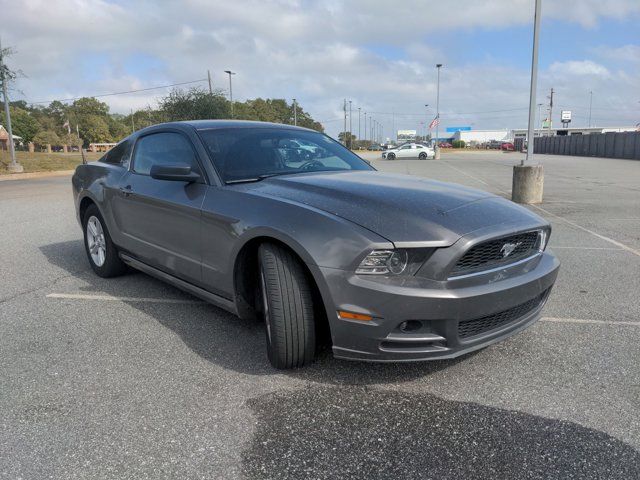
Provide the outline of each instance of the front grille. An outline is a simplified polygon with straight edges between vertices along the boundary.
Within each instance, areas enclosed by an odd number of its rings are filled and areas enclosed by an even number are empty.
[[[472,247],[456,264],[450,273],[450,277],[473,273],[494,268],[513,263],[533,255],[538,251],[540,240],[538,231],[532,231],[528,232],[509,236],[481,243]],[[512,252],[506,251],[512,247]]]
[[[541,294],[530,300],[507,310],[475,319],[458,322],[458,337],[462,339],[482,334],[501,327],[518,320],[539,307],[545,299],[549,292],[549,288]]]

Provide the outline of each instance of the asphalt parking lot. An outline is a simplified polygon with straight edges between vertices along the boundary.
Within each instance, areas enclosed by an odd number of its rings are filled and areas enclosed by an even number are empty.
[[[545,167],[545,203],[532,209],[552,222],[551,246],[564,265],[541,322],[509,340],[455,360],[413,364],[372,364],[338,361],[326,353],[309,368],[283,373],[271,369],[264,354],[264,334],[261,324],[241,320],[138,272],[108,281],[95,276],[89,268],[74,215],[69,176],[0,182],[0,478],[44,479],[137,478],[640,478],[640,161],[540,155]],[[446,153],[439,160],[372,161],[378,169],[456,182],[509,197],[512,165],[519,161],[520,154],[494,152]]]

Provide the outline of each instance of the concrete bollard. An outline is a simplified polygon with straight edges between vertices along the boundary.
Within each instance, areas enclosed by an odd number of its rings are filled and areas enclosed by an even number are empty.
[[[520,165],[514,166],[513,172],[512,191],[512,201],[524,204],[533,204],[542,203],[543,195],[543,184],[544,176],[542,163],[534,165]]]

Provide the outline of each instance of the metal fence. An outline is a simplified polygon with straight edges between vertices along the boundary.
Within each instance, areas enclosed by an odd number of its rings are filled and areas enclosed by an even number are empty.
[[[640,132],[607,132],[609,133],[596,134],[542,137],[535,138],[534,153],[564,155],[587,156],[640,160]]]

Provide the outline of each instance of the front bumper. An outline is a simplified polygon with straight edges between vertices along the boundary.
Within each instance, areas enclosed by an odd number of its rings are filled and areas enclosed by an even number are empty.
[[[325,304],[329,317],[335,357],[368,361],[412,361],[453,358],[497,342],[522,330],[537,320],[557,277],[559,262],[551,252],[547,251],[525,262],[470,279],[438,281],[418,277],[385,279],[358,275],[342,270],[316,267],[324,278],[330,299],[325,298]],[[345,320],[338,317],[337,310],[367,314],[374,318],[370,321]],[[486,327],[470,331],[463,325],[473,325],[475,321]],[[413,330],[401,330],[400,324],[412,320]],[[505,317],[505,312],[510,312],[511,317]]]

